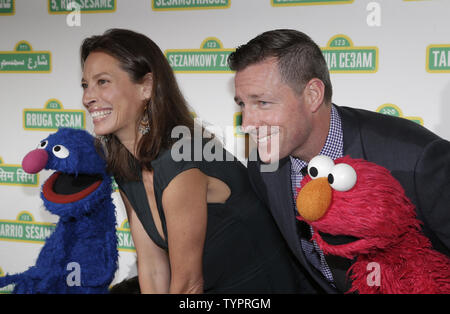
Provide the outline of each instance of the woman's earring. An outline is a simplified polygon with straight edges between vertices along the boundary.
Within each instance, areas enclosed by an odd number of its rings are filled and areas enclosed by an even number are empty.
[[[151,101],[149,101],[149,102],[145,108],[144,111],[143,116],[140,122],[139,127],[139,132],[143,135],[147,134],[150,130],[150,122],[148,117],[150,112],[149,111],[149,107],[151,103]]]

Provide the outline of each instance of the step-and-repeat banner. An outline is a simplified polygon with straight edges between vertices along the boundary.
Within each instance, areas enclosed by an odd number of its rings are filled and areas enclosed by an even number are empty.
[[[33,175],[26,174],[21,167],[22,158],[43,139],[63,126],[93,131],[91,119],[81,104],[82,90],[80,86],[81,75],[79,48],[83,39],[111,28],[128,28],[145,34],[155,41],[164,52],[191,107],[193,114],[214,130],[227,148],[245,163],[245,135],[240,131],[241,115],[234,101],[233,73],[227,66],[227,57],[236,47],[265,31],[278,28],[298,29],[310,35],[322,49],[330,69],[334,93],[333,102],[339,105],[362,108],[415,121],[446,139],[450,139],[450,7],[450,0],[145,0],[0,0],[0,260],[0,274],[22,272],[34,263],[45,240],[53,231],[59,218],[46,211],[40,198],[40,187],[52,172],[46,171]],[[113,284],[136,275],[136,255],[122,201],[116,187],[113,197],[117,210],[119,265]],[[10,293],[10,286],[2,289],[0,293]]]

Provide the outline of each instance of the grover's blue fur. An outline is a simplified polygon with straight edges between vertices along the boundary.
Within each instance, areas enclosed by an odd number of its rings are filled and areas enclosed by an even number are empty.
[[[47,210],[60,217],[55,229],[42,248],[35,264],[26,271],[19,274],[0,277],[0,287],[10,284],[15,283],[13,293],[107,293],[117,267],[118,252],[117,245],[115,207],[111,198],[112,188],[112,180],[106,171],[106,164],[94,147],[94,139],[87,131],[63,128],[45,139],[48,143],[45,149],[48,154],[48,162],[44,169],[52,169],[63,173],[79,175],[83,174],[100,175],[102,181],[99,187],[94,191],[80,200],[69,203],[58,203],[47,200],[42,190],[41,197]],[[60,159],[56,156],[52,150],[57,145],[63,145],[69,152],[69,157]],[[78,268],[73,265],[79,265],[79,286],[77,280]]]

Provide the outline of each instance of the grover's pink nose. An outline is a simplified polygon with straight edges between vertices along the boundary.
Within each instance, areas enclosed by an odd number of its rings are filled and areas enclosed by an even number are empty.
[[[33,174],[37,173],[43,169],[47,163],[48,159],[48,155],[46,151],[43,149],[36,149],[32,151],[31,151],[23,158],[22,165],[23,170],[28,173]]]

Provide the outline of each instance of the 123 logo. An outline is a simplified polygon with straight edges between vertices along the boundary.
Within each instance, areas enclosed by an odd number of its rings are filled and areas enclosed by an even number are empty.
[[[42,244],[46,242],[44,241],[52,234],[55,229],[55,223],[40,222],[36,222],[30,212],[25,211],[21,211],[17,216],[16,220],[0,220],[0,241],[7,241],[22,242]]]
[[[50,51],[33,51],[31,44],[26,41],[19,41],[16,45],[13,51],[0,51],[0,73],[51,73],[51,55]]]
[[[64,109],[60,101],[56,99],[51,99],[46,102],[43,109],[23,109],[23,128],[26,130],[55,131],[62,127],[66,127],[78,129],[85,129],[86,125],[85,110],[74,110]]]
[[[340,34],[332,37],[329,41],[326,47],[322,48],[321,49],[328,66],[331,73],[374,73],[378,71],[378,55],[379,57],[378,47],[368,46],[355,46],[350,38],[345,35]]]

